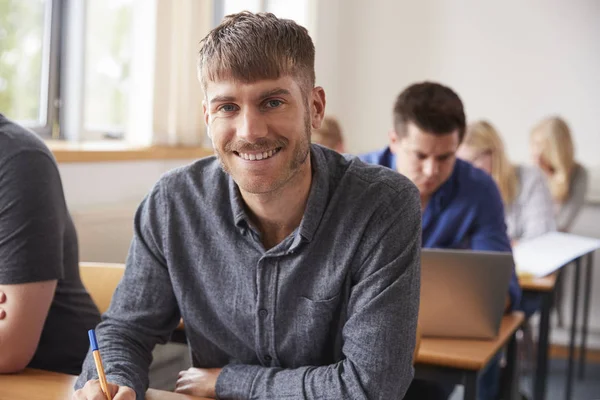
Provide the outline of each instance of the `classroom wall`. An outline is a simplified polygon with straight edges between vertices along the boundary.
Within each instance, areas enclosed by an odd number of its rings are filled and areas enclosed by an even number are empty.
[[[501,2],[430,0],[415,2],[391,0],[376,0],[366,3],[361,0],[332,0],[319,8],[317,28],[317,81],[324,86],[329,97],[329,110],[339,116],[343,123],[350,152],[360,152],[374,149],[386,143],[386,133],[391,127],[391,108],[396,95],[410,83],[427,79],[440,81],[453,87],[463,99],[469,119],[488,118],[500,129],[506,141],[512,158],[519,162],[527,160],[527,138],[530,128],[539,118],[552,113],[562,113],[572,126],[580,159],[591,166],[600,166],[596,152],[600,145],[600,120],[597,116],[600,100],[600,3],[594,0],[580,0],[569,2],[558,0],[507,1]]]
[[[133,233],[133,218],[139,204],[164,172],[189,163],[194,160],[165,160],[160,161],[111,162],[85,163],[64,163],[59,166],[67,203],[77,230],[80,248],[80,261],[110,262],[124,263]]]

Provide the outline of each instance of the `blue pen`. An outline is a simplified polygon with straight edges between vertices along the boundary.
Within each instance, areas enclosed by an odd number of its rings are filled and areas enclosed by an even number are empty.
[[[108,386],[101,358],[95,333],[96,332],[92,329],[88,331],[91,348],[99,378],[100,382],[101,388],[105,395],[108,400],[113,400],[108,389]]]

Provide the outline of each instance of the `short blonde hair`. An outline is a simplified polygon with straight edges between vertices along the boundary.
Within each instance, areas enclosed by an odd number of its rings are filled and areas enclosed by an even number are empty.
[[[542,145],[542,158],[550,167],[552,172],[548,180],[550,190],[555,201],[562,203],[567,200],[570,190],[572,172],[577,164],[574,159],[574,148],[569,127],[567,123],[561,118],[556,116],[552,116],[543,120],[534,127],[531,133],[531,138],[536,137],[541,139]]]
[[[492,159],[492,166],[491,175],[499,188],[504,204],[509,205],[516,199],[518,192],[518,179],[515,167],[510,162],[505,152],[505,147],[499,134],[492,124],[487,121],[481,120],[472,123],[468,125],[464,139],[464,144],[474,148],[480,152],[490,152]]]
[[[341,128],[339,123],[336,118],[329,116],[325,116],[323,120],[320,128],[312,131],[312,142],[320,144],[331,149],[338,150],[343,146],[343,137]]]

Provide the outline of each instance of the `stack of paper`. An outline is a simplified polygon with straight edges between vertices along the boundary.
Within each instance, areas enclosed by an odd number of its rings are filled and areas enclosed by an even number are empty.
[[[600,240],[571,234],[556,232],[552,232],[533,239],[518,243],[513,249],[513,254],[518,274],[528,274],[538,277],[544,276],[553,272],[579,257],[600,248]]]

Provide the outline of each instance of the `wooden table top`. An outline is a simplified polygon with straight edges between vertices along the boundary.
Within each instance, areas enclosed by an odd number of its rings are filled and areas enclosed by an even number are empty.
[[[543,277],[536,277],[529,275],[518,275],[520,285],[523,290],[543,292],[549,292],[553,290],[556,284],[557,276],[557,272],[548,275]]]
[[[473,340],[422,338],[416,359],[416,364],[421,364],[472,370],[481,370],[489,361],[506,343],[523,322],[524,317],[522,312],[514,312],[503,317],[499,334],[495,340]],[[34,369],[27,369],[21,373],[0,375],[0,385],[2,398],[13,400],[62,400],[69,399],[72,394],[76,376]],[[149,389],[146,395],[146,400],[209,400],[207,399],[157,390]]]
[[[73,392],[73,386],[77,377],[76,376],[63,374],[47,371],[32,369],[26,369],[25,371],[15,374],[0,375],[0,396],[2,399],[19,400],[66,400],[70,399]],[[208,400],[208,399],[151,389],[150,388],[146,394],[146,400]]]
[[[498,337],[493,340],[472,340],[454,339],[422,338],[416,360],[416,364],[430,365],[437,366],[463,369],[476,371],[484,368],[492,357],[505,345],[506,345],[511,337],[524,321],[524,314],[521,312],[514,312],[503,317]]]

